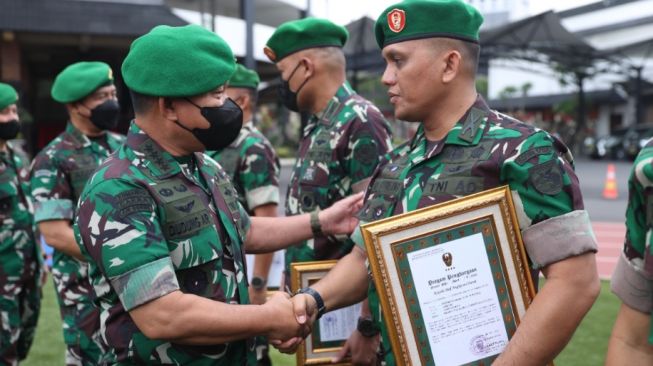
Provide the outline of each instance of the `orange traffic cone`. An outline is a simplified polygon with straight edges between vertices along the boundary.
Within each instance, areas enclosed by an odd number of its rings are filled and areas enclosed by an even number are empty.
[[[603,192],[603,198],[608,199],[618,199],[618,192],[616,179],[615,168],[614,164],[608,164],[607,168],[607,172],[605,184]]]

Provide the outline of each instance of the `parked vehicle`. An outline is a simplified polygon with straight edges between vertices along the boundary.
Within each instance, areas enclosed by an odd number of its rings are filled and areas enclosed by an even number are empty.
[[[594,137],[587,137],[584,142],[584,152],[593,159],[602,159],[606,158],[615,159],[624,159],[626,155],[623,146],[623,140],[630,128],[617,128],[609,135],[596,138]]]
[[[653,136],[653,123],[649,123],[645,124],[640,124],[633,126],[628,130],[624,136],[623,141],[623,149],[627,158],[634,160],[640,151]]]

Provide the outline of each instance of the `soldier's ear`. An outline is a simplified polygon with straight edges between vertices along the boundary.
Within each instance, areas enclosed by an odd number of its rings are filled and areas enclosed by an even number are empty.
[[[444,67],[442,75],[442,81],[444,84],[451,83],[461,71],[462,63],[462,58],[460,52],[456,50],[451,50],[444,53]]]
[[[315,63],[311,59],[307,57],[303,57],[300,61],[304,66],[304,78],[308,78],[315,74]]]
[[[169,98],[163,97],[158,98],[158,108],[160,115],[167,119],[175,121],[178,119],[172,100]]]

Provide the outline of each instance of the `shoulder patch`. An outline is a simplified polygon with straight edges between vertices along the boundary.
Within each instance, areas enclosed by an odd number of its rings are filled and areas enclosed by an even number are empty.
[[[549,154],[553,152],[553,148],[550,146],[545,146],[541,147],[532,148],[524,152],[516,158],[515,162],[520,165],[522,165],[527,162],[531,159],[537,156]]]
[[[144,211],[151,212],[154,207],[154,201],[148,192],[142,189],[131,189],[116,195],[114,200],[116,213],[117,218],[122,219],[136,212],[140,212]]]
[[[379,158],[378,150],[376,144],[375,140],[370,140],[355,150],[354,159],[358,160],[360,163],[368,165],[369,164],[373,164],[377,162]]]
[[[554,159],[534,166],[529,169],[529,180],[533,187],[539,192],[546,195],[555,195],[561,192],[563,185],[562,172],[556,159]]]

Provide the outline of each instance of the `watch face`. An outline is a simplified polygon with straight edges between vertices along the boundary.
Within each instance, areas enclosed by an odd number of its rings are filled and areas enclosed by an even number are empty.
[[[266,283],[265,283],[266,281],[259,277],[253,277],[251,281],[251,286],[255,289],[261,289],[265,287]]]
[[[357,330],[363,335],[367,337],[371,337],[377,334],[378,334],[378,329],[373,321],[369,319],[361,319],[358,323],[358,325]]]

